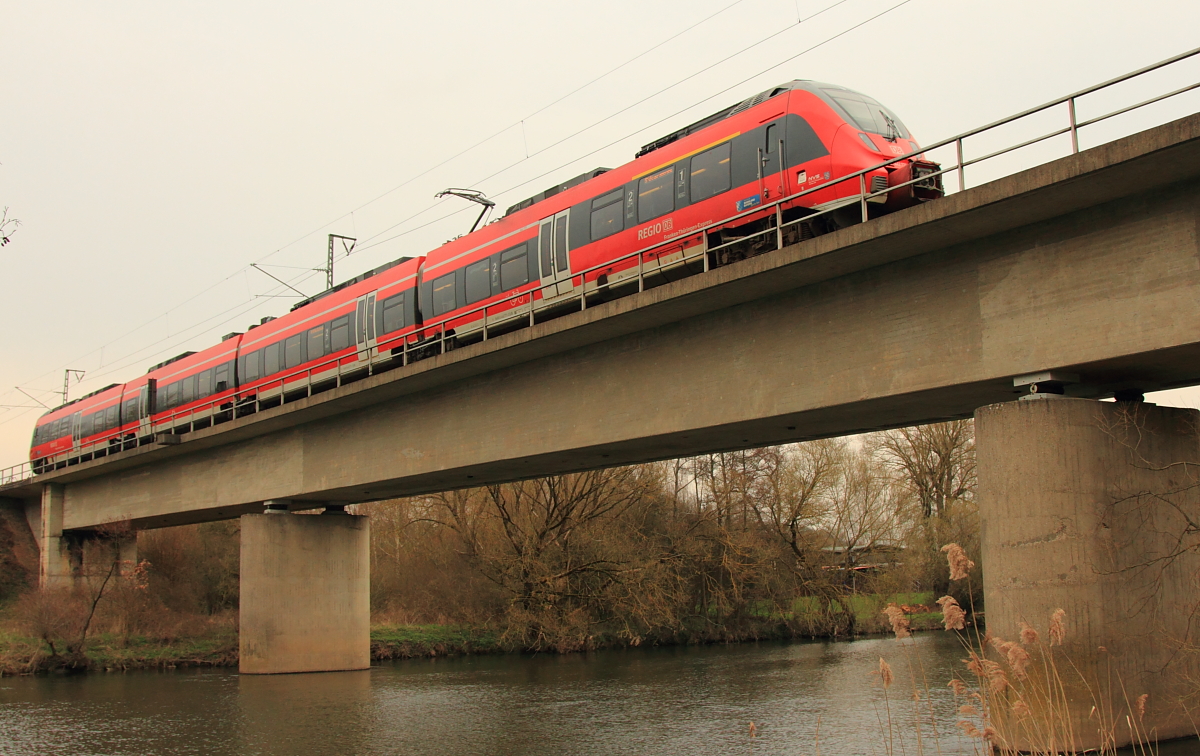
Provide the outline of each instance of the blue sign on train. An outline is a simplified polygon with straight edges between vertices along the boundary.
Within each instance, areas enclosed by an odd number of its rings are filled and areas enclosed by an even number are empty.
[[[761,195],[756,194],[754,196],[737,201],[736,206],[738,213],[757,206],[761,204]]]

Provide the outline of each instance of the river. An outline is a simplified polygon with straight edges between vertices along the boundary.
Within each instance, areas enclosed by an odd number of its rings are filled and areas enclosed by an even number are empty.
[[[892,754],[974,753],[973,744],[956,729],[955,702],[946,684],[964,653],[950,634],[930,633],[902,643],[890,638],[839,642],[756,643],[727,646],[634,649],[561,656],[489,656],[392,662],[361,672],[244,677],[227,670],[187,670],[0,679],[0,753],[5,756],[206,754],[307,756],[319,754],[496,756],[760,754],[887,754],[887,707],[898,724],[892,731]],[[919,705],[928,723],[930,705],[940,734],[935,743],[927,723],[922,743],[915,742],[913,678],[925,699]],[[881,655],[892,664],[896,677],[886,703],[876,671]]]

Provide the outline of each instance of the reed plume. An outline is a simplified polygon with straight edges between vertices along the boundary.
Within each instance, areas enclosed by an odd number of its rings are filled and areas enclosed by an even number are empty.
[[[1022,644],[1027,645],[1033,645],[1037,643],[1039,636],[1036,630],[1024,622],[1020,622],[1020,639]]]
[[[879,662],[879,675],[882,683],[885,689],[889,687],[894,680],[893,672],[890,666],[883,657],[880,657]]]
[[[881,612],[886,615],[891,625],[891,627],[897,639],[907,638],[911,636],[909,621],[902,609],[892,602]]]
[[[946,553],[950,571],[950,580],[955,581],[968,578],[969,572],[976,564],[968,558],[963,548],[958,543],[950,543],[942,547],[940,550]]]
[[[1058,608],[1052,614],[1049,627],[1049,634],[1051,638],[1051,645],[1062,645],[1065,638],[1065,628],[1064,624],[1065,616],[1065,612],[1062,608]]]
[[[947,595],[937,600],[937,604],[941,607],[943,616],[943,622],[945,630],[963,630],[965,627],[965,612],[954,598]]]

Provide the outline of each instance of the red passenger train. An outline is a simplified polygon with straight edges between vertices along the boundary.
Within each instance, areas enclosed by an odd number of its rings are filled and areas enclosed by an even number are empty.
[[[112,385],[46,413],[36,424],[30,456],[35,474],[113,453],[156,439],[216,424],[534,322],[567,310],[719,266],[942,195],[939,166],[923,159],[917,144],[896,115],[872,98],[842,87],[795,80],[734,105],[645,146],[633,161],[619,168],[594,170],[510,207],[501,218],[422,257],[399,259],[297,304],[285,317],[271,318],[202,352],[179,355],[125,385]]]

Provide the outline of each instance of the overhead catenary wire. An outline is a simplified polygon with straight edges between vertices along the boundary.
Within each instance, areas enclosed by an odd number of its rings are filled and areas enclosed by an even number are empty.
[[[264,261],[348,216],[353,218],[354,214],[420,178],[483,145],[514,127],[564,101],[667,44],[737,6],[745,0],[736,0],[668,37],[537,109],[515,122],[478,141],[431,167],[410,177],[396,186],[330,221],[302,235],[247,264],[163,312],[110,340],[103,345],[63,364],[73,363],[158,322],[164,317],[224,284],[236,276],[247,272],[251,266]],[[59,367],[45,372],[25,382],[34,382],[63,368]],[[423,210],[408,219],[422,215]],[[8,396],[12,392],[5,392],[0,397]]]
[[[691,103],[686,107],[676,111],[650,124],[643,126],[631,133],[612,141],[583,155],[578,156],[569,162],[552,169],[495,193],[497,196],[509,192],[533,182],[604,150],[609,148],[646,130],[654,127],[672,118],[676,117],[732,90],[770,71],[780,67],[861,27],[907,4],[913,0],[902,0],[902,1],[847,28],[798,53],[757,72],[713,94],[698,102]],[[677,86],[733,58],[770,40],[808,20],[817,16],[833,8],[843,4],[850,0],[836,0],[838,1],[803,19],[794,24],[790,24],[786,27],[734,53],[727,56],[712,64],[708,65],[696,72],[660,90],[653,95],[646,97],[611,114],[588,126],[560,139],[553,143],[534,152],[530,157],[534,157],[579,135],[639,105],[644,103],[653,97]],[[135,354],[143,353],[150,347],[176,337],[183,333],[189,332],[209,323],[215,318],[237,309],[242,311],[221,323],[228,322],[242,316],[259,304],[252,300],[248,303],[243,302],[218,314],[212,318],[207,318],[199,323],[189,327],[180,332],[158,340],[136,351]],[[420,229],[441,221],[464,211],[461,209],[426,222],[413,228],[379,241],[373,244],[361,245],[359,251],[374,247],[401,237]],[[251,265],[255,267],[255,263],[250,263],[220,281],[181,303],[164,314],[168,314],[186,303],[195,299],[236,275],[245,273]],[[381,234],[421,215],[436,207],[436,203],[416,213],[380,232],[368,237],[365,241],[377,238]],[[524,158],[491,174],[484,178],[472,183],[473,186],[496,177],[524,162],[530,158]],[[733,3],[714,14],[657,45],[652,50],[694,28],[705,21],[738,4]],[[110,364],[110,370],[97,373],[94,377],[99,378],[110,374],[123,368],[113,364],[118,362],[128,364],[123,356]],[[163,316],[162,315],[126,333],[114,341],[131,334],[155,322]],[[585,87],[580,87],[551,104],[543,107],[534,113],[541,112]],[[18,412],[17,415],[0,420],[0,425],[4,425],[11,420],[15,420],[19,416],[24,415],[24,412]],[[311,276],[311,272],[307,274],[290,279],[293,282],[299,283]],[[296,242],[292,242],[259,259],[256,263],[266,259],[277,252]],[[593,83],[615,71],[621,68],[624,64],[611,70],[589,83]],[[496,135],[482,140],[476,145],[485,143]],[[645,51],[631,60],[635,60],[650,51]],[[289,284],[280,279],[276,279],[291,289]],[[414,180],[424,174],[423,172],[408,181]],[[451,158],[435,167],[439,167],[454,158]],[[373,202],[385,195],[381,195],[370,201]],[[314,231],[297,240],[310,236]],[[162,349],[159,354],[170,350]],[[328,225],[317,228],[318,231]],[[457,157],[464,153],[460,153],[453,157]],[[209,327],[216,328],[219,324]],[[361,209],[365,204],[356,209]],[[109,344],[114,343],[110,340]]]
[[[647,102],[704,73],[777,37],[786,32],[794,30],[798,26],[850,0],[837,0],[834,3],[799,21],[795,24],[790,24],[745,47],[674,82],[582,128],[546,146],[531,153],[526,149],[526,156],[492,174],[471,184],[476,184],[494,177],[576,137],[626,112]],[[409,220],[432,209],[437,205],[432,205],[406,219],[398,222],[362,240],[359,249],[364,250],[368,248],[365,244]],[[653,124],[640,128],[635,134],[661,122],[661,120]],[[699,103],[694,103],[684,110],[692,108]],[[565,166],[558,166],[550,172],[560,169]],[[512,188],[496,193],[502,194]],[[541,174],[537,179],[547,174]]]
[[[745,84],[756,78],[821,47],[913,1],[901,0],[902,1],[854,25],[835,34],[784,60],[774,64],[696,102],[635,130],[573,159],[567,163],[553,168],[502,190],[493,193],[498,197],[536,181],[607,149],[680,115]],[[485,177],[472,182],[472,185],[479,185],[508,171],[526,161],[521,159]],[[360,252],[404,236],[408,231],[371,244],[362,244],[358,247]],[[727,61],[780,34],[776,33],[727,57],[718,63]],[[691,75],[638,102],[643,102],[691,78]],[[841,4],[848,0],[840,0],[832,5],[804,19],[800,23]],[[572,137],[567,137],[555,143],[552,147]],[[375,238],[380,234],[366,238],[365,242]],[[590,126],[578,131],[575,135],[587,130]],[[549,147],[534,153],[535,156]]]

